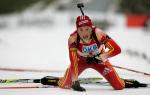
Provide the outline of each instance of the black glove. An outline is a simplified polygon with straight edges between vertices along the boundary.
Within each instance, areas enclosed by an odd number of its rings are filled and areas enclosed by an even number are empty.
[[[87,57],[86,61],[88,65],[89,64],[97,64],[101,61],[97,59],[96,60],[95,56],[93,57]]]
[[[97,64],[102,62],[104,61],[100,60],[99,56],[100,58],[100,52],[99,54],[95,55],[92,57],[87,57],[86,61],[88,65],[89,64]],[[97,59],[97,57],[98,57],[98,58]]]

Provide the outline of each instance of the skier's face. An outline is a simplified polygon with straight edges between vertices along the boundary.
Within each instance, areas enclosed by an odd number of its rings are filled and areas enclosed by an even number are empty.
[[[89,40],[91,38],[92,28],[89,26],[82,26],[84,27],[79,27],[77,30],[78,33],[81,38],[81,39],[85,40]]]

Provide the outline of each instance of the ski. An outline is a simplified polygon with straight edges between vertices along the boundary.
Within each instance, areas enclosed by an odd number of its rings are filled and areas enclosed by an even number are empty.
[[[0,79],[0,89],[18,89],[33,88],[54,88],[58,87],[58,83],[57,85],[58,80],[62,77],[47,76],[45,77],[44,77],[40,79]],[[93,84],[97,82],[99,82],[104,78],[92,77],[93,78],[87,77],[89,78],[79,78],[79,82],[82,84]],[[12,85],[18,84],[19,82],[19,87],[18,85],[16,86],[11,86],[7,84],[14,84]],[[30,85],[30,83],[32,84],[33,83],[38,85]],[[24,85],[27,83],[29,85]]]
[[[0,83],[40,83],[40,80],[42,79],[0,79]]]
[[[34,88],[32,89],[37,88],[58,88],[58,86],[46,85],[25,85],[27,86],[23,85],[19,85],[21,86],[1,86],[0,89],[30,89]],[[102,81],[100,82],[95,82],[94,85],[96,84],[97,85],[105,86],[109,86],[111,85],[107,82]],[[141,88],[150,88],[150,84],[146,84],[148,85],[145,87],[146,86],[141,87],[143,86],[137,88]],[[135,89],[136,89],[136,88],[132,88]]]
[[[59,77],[47,76],[46,77],[39,79],[0,79],[0,83],[40,83],[47,82],[45,83],[50,82],[57,82],[59,79]],[[82,84],[85,84],[97,82],[103,79],[104,78],[98,77],[90,77],[92,78],[88,77],[86,78],[79,78],[79,82]]]
[[[133,88],[137,88],[141,87],[142,88],[150,88],[150,83],[139,83],[137,87],[133,87]],[[103,81],[99,81],[97,82],[93,83],[95,82],[91,83],[93,84],[105,86],[110,86],[109,82]]]
[[[2,87],[4,86],[2,85],[0,87],[0,89],[6,89],[21,88],[51,88],[58,87],[58,80],[62,77],[47,76],[45,77],[44,77],[40,79],[2,79],[0,80],[0,84],[7,84],[11,83],[15,84],[16,83],[32,83],[36,84],[37,83],[41,85],[31,86],[9,86],[5,85],[7,86],[4,85],[6,87]],[[79,79],[78,81],[82,84],[88,84],[99,85],[106,86],[110,86],[109,82],[102,81],[102,78],[96,77],[92,77],[94,78],[79,78]],[[141,83],[137,81],[138,83],[136,87],[134,88],[145,87],[150,87],[150,84],[146,83]]]

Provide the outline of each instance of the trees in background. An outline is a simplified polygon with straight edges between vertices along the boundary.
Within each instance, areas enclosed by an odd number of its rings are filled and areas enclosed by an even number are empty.
[[[38,2],[44,2],[45,5],[47,5],[54,1],[57,1],[55,0],[0,0],[0,14],[5,14],[14,12],[18,12],[23,10],[32,5]]]

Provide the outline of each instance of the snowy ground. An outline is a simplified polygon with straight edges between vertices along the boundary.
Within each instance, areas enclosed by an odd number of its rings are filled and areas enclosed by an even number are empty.
[[[36,27],[12,27],[0,30],[0,68],[10,68],[31,69],[59,71],[61,72],[47,72],[49,73],[43,72],[39,73],[35,72],[26,72],[0,71],[0,79],[15,78],[40,78],[44,76],[50,75],[59,76],[63,76],[64,71],[67,67],[69,63],[67,47],[67,40],[69,35],[74,29],[74,27],[70,26],[69,27],[69,23],[63,22],[62,19],[67,17],[61,15],[56,19],[60,22],[55,26],[38,28]],[[118,16],[114,18],[114,22],[119,22],[105,31],[122,47],[122,54],[119,55],[111,59],[112,64],[148,73],[150,73],[150,62],[147,61],[138,56],[133,56],[129,55],[124,51],[128,49],[142,53],[144,52],[150,59],[150,49],[149,51],[150,45],[148,44],[150,41],[150,34],[141,29],[126,29],[124,20],[125,21],[123,16]],[[82,85],[88,90],[85,92],[78,92],[70,90],[66,90],[58,88],[24,89],[0,89],[0,95],[49,95],[53,94],[58,95],[101,95],[101,94],[106,95],[149,95],[150,91],[150,88],[129,89],[125,89],[120,91],[113,90],[110,86],[92,85]],[[137,79],[141,82],[150,83],[150,77],[135,73],[123,70],[116,69],[120,76],[123,78]],[[88,69],[79,77],[96,77],[101,76],[95,71]]]

